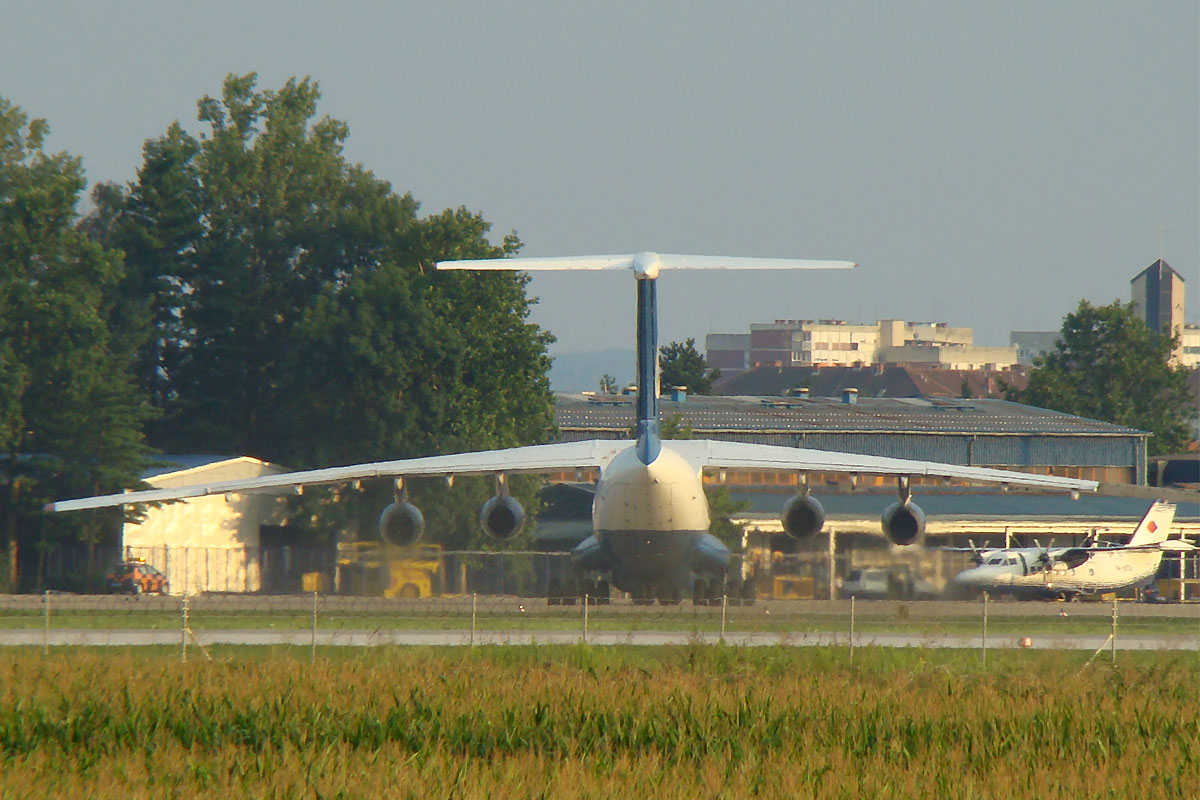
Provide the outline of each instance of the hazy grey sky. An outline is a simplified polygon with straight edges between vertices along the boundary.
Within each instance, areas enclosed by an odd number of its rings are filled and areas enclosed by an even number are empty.
[[[196,132],[195,100],[218,91],[226,73],[258,71],[262,88],[276,88],[289,76],[311,75],[322,85],[322,112],[349,122],[348,155],[421,201],[426,212],[460,204],[483,213],[498,235],[516,228],[531,255],[658,251],[848,259],[862,264],[854,274],[669,274],[660,281],[663,340],[745,330],[750,322],[779,318],[936,319],[977,328],[977,342],[1006,343],[1009,329],[1055,329],[1082,296],[1099,303],[1129,298],[1129,279],[1159,256],[1159,228],[1165,228],[1163,255],[1188,281],[1188,321],[1200,320],[1200,18],[1195,0],[1173,2],[647,3],[559,3],[443,2],[413,3],[71,2],[30,3],[0,0],[0,94],[52,124],[51,146],[81,156],[92,180],[129,181],[140,161],[141,144],[177,119]],[[554,275],[535,278],[536,320],[557,334],[562,352],[632,345],[632,278],[622,275]]]

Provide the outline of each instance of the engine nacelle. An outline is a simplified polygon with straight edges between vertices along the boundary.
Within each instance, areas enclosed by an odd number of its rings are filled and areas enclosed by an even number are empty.
[[[398,502],[388,505],[382,512],[379,521],[379,533],[385,543],[396,546],[408,546],[416,543],[423,535],[425,523],[422,513],[417,507],[407,502]]]
[[[493,496],[483,506],[480,513],[480,523],[483,530],[488,536],[498,540],[510,540],[521,532],[525,519],[525,513],[519,502],[509,494]]]
[[[923,510],[914,502],[910,501],[906,503],[894,503],[885,510],[882,516],[882,528],[884,533],[890,541],[897,545],[910,545],[918,542],[923,535],[925,530],[926,519]]]
[[[784,505],[781,515],[781,519],[784,532],[794,539],[801,540],[806,539],[821,531],[825,522],[825,516],[822,506],[816,498],[806,494],[802,495],[798,494],[789,499]]]

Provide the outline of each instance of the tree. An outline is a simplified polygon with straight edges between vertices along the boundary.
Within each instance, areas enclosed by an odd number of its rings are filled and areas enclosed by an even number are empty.
[[[617,379],[612,375],[605,373],[599,378],[599,389],[602,394],[616,394],[618,391]]]
[[[116,491],[137,484],[149,454],[141,429],[151,413],[133,379],[131,365],[139,329],[132,323],[116,333],[110,331],[115,289],[124,274],[120,254],[94,243],[76,228],[76,203],[85,183],[80,161],[64,153],[46,154],[42,145],[48,128],[44,120],[30,120],[17,108],[0,97],[0,448],[0,535],[9,556],[0,580],[15,590],[16,543],[78,538],[93,545],[110,537],[121,517],[119,513],[81,515],[68,520],[43,515],[40,507],[51,499]]]
[[[659,359],[661,387],[666,390],[673,386],[686,386],[691,393],[701,395],[711,394],[713,382],[720,377],[720,370],[710,369],[704,359],[696,349],[694,338],[688,338],[684,343],[672,342],[660,349]]]
[[[1066,316],[1054,351],[1036,359],[1026,389],[1008,393],[1011,400],[1152,432],[1149,447],[1151,454],[1179,451],[1188,440],[1187,422],[1195,410],[1188,395],[1186,369],[1169,363],[1176,338],[1153,331],[1128,306],[1119,302],[1097,307],[1082,300],[1075,312]]]
[[[520,249],[514,234],[495,246],[486,238],[491,227],[481,216],[460,208],[421,218],[417,201],[342,156],[348,126],[327,117],[317,119],[318,85],[309,79],[288,81],[277,91],[258,91],[254,74],[227,77],[220,98],[202,97],[197,109],[207,132],[195,137],[176,124],[147,144],[136,182],[99,188],[89,230],[102,241],[125,250],[130,269],[127,304],[149,318],[155,333],[141,350],[141,374],[164,416],[151,441],[167,451],[247,454],[299,468],[543,442],[552,431],[552,398],[547,377],[549,334],[528,322],[527,277],[513,273],[438,273],[432,265],[442,259],[502,257]],[[390,489],[385,486],[341,494],[340,500],[296,500],[296,520],[325,515],[326,528],[377,512]],[[479,528],[460,502],[434,502],[427,515],[431,531]]]

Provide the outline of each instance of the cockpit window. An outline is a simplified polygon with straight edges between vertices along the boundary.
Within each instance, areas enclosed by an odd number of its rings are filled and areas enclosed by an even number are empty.
[[[987,562],[987,564],[992,565],[999,565],[1004,564],[1005,560],[1004,556],[992,556]]]

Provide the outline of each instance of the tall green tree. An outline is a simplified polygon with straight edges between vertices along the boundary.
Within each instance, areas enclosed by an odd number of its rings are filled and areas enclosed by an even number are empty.
[[[120,513],[82,515],[67,519],[46,516],[39,507],[51,499],[115,491],[136,484],[149,454],[141,429],[151,413],[132,375],[132,358],[140,333],[133,323],[112,332],[116,288],[124,275],[120,254],[95,243],[77,229],[76,204],[86,182],[80,161],[64,153],[50,154],[42,148],[48,127],[43,120],[29,120],[21,110],[0,97],[0,538],[9,556],[0,578],[13,587],[17,541],[35,543],[75,537],[96,544],[114,532]]]
[[[701,395],[712,394],[712,383],[720,376],[720,371],[709,367],[703,356],[696,350],[694,338],[689,338],[684,342],[672,342],[661,348],[659,353],[660,381],[662,388],[666,390],[673,386],[686,386],[691,393]]]
[[[525,276],[511,273],[440,273],[432,268],[438,259],[503,257],[521,247],[514,235],[492,245],[486,220],[461,208],[421,218],[417,201],[343,156],[347,124],[317,114],[318,86],[309,79],[287,81],[279,90],[258,90],[253,74],[227,77],[219,98],[205,97],[198,103],[199,136],[175,125],[147,144],[136,182],[98,189],[90,228],[100,240],[126,251],[131,305],[149,319],[155,332],[141,352],[142,375],[164,415],[151,440],[166,451],[247,454],[299,468],[546,441],[553,419],[547,372],[549,335],[530,322]],[[466,525],[460,502],[429,514],[430,529]],[[323,513],[356,515],[344,492],[338,509]]]
[[[1152,432],[1149,449],[1152,454],[1180,451],[1188,440],[1188,420],[1195,411],[1188,394],[1186,368],[1171,365],[1171,354],[1176,344],[1175,338],[1151,330],[1133,311],[1131,306],[1117,302],[1104,306],[1094,306],[1085,301],[1065,317],[1055,350],[1035,360],[1027,388],[1010,393],[1011,400]]]

